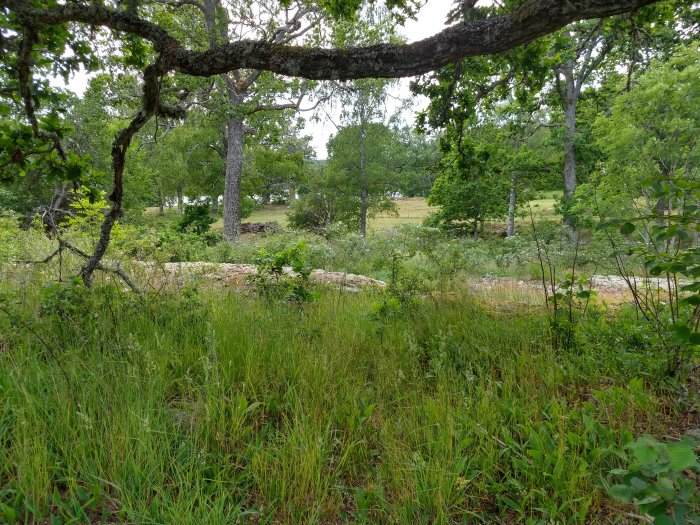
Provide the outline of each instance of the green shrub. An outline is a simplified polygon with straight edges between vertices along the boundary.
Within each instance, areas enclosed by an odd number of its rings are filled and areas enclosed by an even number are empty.
[[[210,225],[214,223],[214,219],[210,215],[210,207],[208,203],[196,204],[185,206],[183,214],[179,221],[175,225],[177,230],[182,233],[194,233],[199,235],[203,235],[209,231]]]
[[[695,480],[700,468],[694,449],[695,444],[687,439],[671,443],[660,442],[650,436],[643,436],[626,447],[633,454],[628,458],[629,464],[626,469],[616,469],[611,473],[621,478],[619,483],[608,488],[608,492],[613,498],[635,505],[641,513],[652,517],[654,525],[677,525],[700,523],[700,496]],[[688,477],[688,473],[693,473],[693,478]]]
[[[307,302],[313,298],[309,289],[310,281],[310,274],[313,268],[309,263],[307,246],[300,242],[281,251],[270,253],[265,248],[261,249],[259,254],[255,261],[258,272],[251,279],[261,297],[269,299],[282,299],[292,301],[299,304]]]

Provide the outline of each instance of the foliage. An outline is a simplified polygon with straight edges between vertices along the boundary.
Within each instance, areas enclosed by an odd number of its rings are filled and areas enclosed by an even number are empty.
[[[215,222],[210,215],[208,203],[196,204],[185,206],[183,214],[179,221],[176,224],[177,230],[183,233],[191,232],[200,235],[204,234],[208,232],[211,224]]]
[[[435,226],[458,227],[463,226],[476,237],[485,220],[505,217],[508,205],[509,179],[503,177],[502,164],[499,158],[498,145],[493,142],[495,129],[491,126],[475,129],[473,138],[464,141],[461,145],[455,144],[448,153],[443,156],[440,166],[440,173],[431,190],[428,201],[431,206],[438,206],[439,210],[429,219],[429,224]]]
[[[625,502],[632,503],[645,515],[652,516],[654,525],[679,525],[700,523],[700,496],[696,483],[687,475],[691,472],[696,476],[700,468],[694,449],[696,444],[686,438],[679,442],[667,443],[660,442],[650,436],[642,436],[625,447],[632,453],[628,460],[629,464],[626,469],[615,469],[611,473],[620,478],[620,483],[608,487],[608,491],[611,496]]]
[[[19,218],[12,212],[0,212],[0,261],[10,261],[15,259],[20,252],[20,244],[19,240],[22,234],[19,224]]]
[[[294,302],[300,305],[312,299],[310,288],[310,275],[313,268],[310,264],[308,258],[308,248],[302,243],[298,243],[281,251],[270,253],[263,247],[255,260],[257,273],[251,280],[259,294],[266,299],[283,299]]]
[[[381,343],[376,335],[376,322],[367,315],[377,300],[370,294],[343,294],[325,289],[303,314],[286,303],[217,290],[165,290],[148,292],[142,300],[111,284],[82,290],[89,314],[63,316],[53,311],[40,315],[42,289],[31,282],[19,289],[5,279],[0,287],[15,318],[20,317],[48,344],[62,347],[58,362],[47,359],[40,339],[0,313],[0,383],[4,393],[0,407],[0,502],[21,521],[41,521],[59,513],[54,493],[61,497],[60,514],[67,520],[94,510],[97,521],[191,523],[244,522],[252,516],[267,522],[352,521],[343,505],[357,501],[351,510],[372,523],[479,521],[501,523],[543,520],[561,523],[582,523],[618,512],[599,486],[599,479],[618,463],[614,451],[626,444],[634,432],[664,432],[658,404],[670,402],[665,393],[650,386],[628,387],[633,377],[609,373],[624,352],[616,347],[575,355],[556,355],[543,340],[545,324],[537,311],[498,313],[461,294],[417,301],[412,314],[387,318]],[[589,389],[597,392],[595,402],[587,402]],[[72,389],[60,373],[59,364],[66,370]]]
[[[639,87],[631,94],[626,94],[615,101],[609,116],[600,119],[597,125],[600,140],[608,155],[601,167],[596,189],[590,188],[582,196],[602,220],[599,226],[612,248],[617,268],[628,284],[640,313],[657,334],[657,344],[667,357],[667,374],[674,375],[682,371],[700,342],[698,327],[700,320],[700,249],[698,242],[700,211],[698,207],[700,162],[697,153],[698,124],[700,117],[698,51],[691,46],[670,62],[651,69],[639,79]],[[639,261],[645,268],[640,278],[635,276],[634,261]]]
[[[288,216],[291,227],[324,233],[332,224],[341,222],[349,229],[357,229],[361,223],[363,208],[369,217],[381,212],[392,212],[397,207],[391,198],[392,193],[399,190],[400,173],[396,171],[391,154],[392,148],[398,148],[396,133],[383,124],[367,123],[363,139],[359,125],[342,128],[328,143],[330,157],[327,164],[317,166],[309,173],[303,186],[299,189],[301,196]],[[361,171],[358,149],[362,139],[365,152],[365,160]]]

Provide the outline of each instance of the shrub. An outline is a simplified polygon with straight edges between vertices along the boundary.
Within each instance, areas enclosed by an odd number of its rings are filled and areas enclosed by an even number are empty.
[[[176,229],[182,233],[193,233],[202,235],[208,232],[211,224],[216,221],[210,215],[208,203],[201,204],[187,205],[180,220],[176,224]]]
[[[643,436],[626,446],[632,453],[629,465],[626,469],[616,469],[611,472],[621,478],[620,482],[608,488],[608,493],[615,499],[634,504],[643,514],[651,516],[655,525],[679,525],[689,523],[700,523],[700,496],[694,480],[688,477],[687,472],[698,473],[700,468],[694,449],[694,443],[687,439],[673,443],[662,443],[649,436]]]
[[[284,299],[301,304],[310,300],[312,296],[309,290],[309,280],[312,269],[308,259],[308,251],[304,243],[298,243],[286,249],[272,254],[263,247],[259,254],[255,261],[258,273],[250,279],[261,296],[270,299]]]

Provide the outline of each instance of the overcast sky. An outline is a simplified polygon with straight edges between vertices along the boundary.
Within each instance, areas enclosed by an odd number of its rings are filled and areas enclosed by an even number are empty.
[[[409,43],[426,38],[435,34],[443,29],[446,15],[452,5],[452,0],[428,0],[419,12],[416,20],[409,20],[401,31]],[[336,131],[335,124],[339,123],[339,107],[328,111],[329,119],[323,110],[316,115],[322,120],[317,122],[311,120],[311,115],[304,115],[307,121],[304,133],[312,136],[312,145],[320,159],[326,158],[326,144],[328,140]],[[77,73],[70,81],[66,87],[81,96],[86,89],[88,78],[86,74]],[[401,79],[392,90],[392,95],[398,99],[405,99],[411,96],[409,89],[410,79]],[[413,97],[413,111],[425,107],[428,101],[421,97]],[[398,106],[398,101],[390,99],[386,109],[393,113]],[[404,112],[404,118],[408,124],[413,124],[413,112]],[[59,86],[64,87],[62,80],[54,79],[53,83]],[[488,3],[488,0],[482,0],[482,3]]]

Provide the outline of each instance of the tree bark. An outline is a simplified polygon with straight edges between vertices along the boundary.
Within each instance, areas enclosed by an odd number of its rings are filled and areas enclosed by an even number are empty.
[[[360,123],[359,132],[359,164],[360,186],[360,233],[363,238],[366,237],[367,229],[368,194],[368,185],[366,167],[366,125],[364,121]]]
[[[564,99],[565,119],[565,150],[564,171],[563,175],[564,181],[564,198],[567,205],[571,204],[577,185],[577,174],[575,140],[576,134],[576,120],[578,96],[577,84],[574,73],[574,63],[571,59],[562,69],[563,74],[565,81],[565,95]],[[567,209],[564,219],[566,224],[573,228],[573,219]]]
[[[164,214],[164,199],[162,190],[159,186],[158,191],[159,216],[163,216]]]
[[[42,9],[25,0],[3,0],[3,5],[20,25],[37,29],[74,22],[103,27],[140,37],[151,42],[155,50],[165,58],[169,69],[196,76],[211,76],[241,69],[267,70],[284,75],[320,80],[324,79],[339,80],[362,78],[394,78],[415,76],[435,70],[466,57],[500,53],[527,43],[579,20],[606,17],[632,11],[659,0],[532,0],[502,15],[453,24],[434,36],[409,44],[380,44],[363,47],[332,49],[286,45],[282,43],[246,40],[221,44],[204,51],[190,50],[159,25],[138,17],[132,12],[98,5],[68,2],[64,5]]]
[[[231,242],[236,242],[240,239],[241,229],[241,190],[243,159],[244,131],[245,133],[243,118],[234,115],[227,120],[227,148],[224,197],[224,227],[223,231],[225,239]]]
[[[516,173],[513,173],[511,177],[511,185],[509,199],[508,217],[507,224],[506,233],[506,237],[513,237],[515,234],[515,215],[517,200],[517,182],[518,178]]]
[[[182,185],[178,185],[177,190],[177,206],[178,212],[179,214],[183,214],[184,210],[184,202],[183,189]]]

